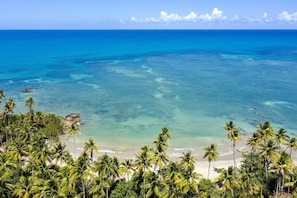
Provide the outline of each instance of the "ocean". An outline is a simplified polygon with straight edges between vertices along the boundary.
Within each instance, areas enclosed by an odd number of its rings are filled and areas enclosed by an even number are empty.
[[[14,112],[26,112],[25,99],[32,96],[38,104],[33,109],[56,113],[64,116],[72,112],[80,113],[83,124],[80,128],[81,134],[77,137],[81,143],[92,137],[96,142],[100,149],[108,151],[134,150],[146,144],[151,145],[162,127],[168,127],[173,135],[169,143],[177,153],[187,150],[198,150],[212,143],[220,145],[230,145],[223,125],[231,120],[236,123],[244,135],[249,135],[257,129],[257,124],[269,121],[276,131],[281,127],[285,128],[290,135],[297,135],[297,31],[281,30],[100,30],[96,31],[78,30],[58,31],[32,30],[20,31],[7,30],[0,32],[0,89],[4,90],[8,98],[13,97],[18,105]],[[29,87],[35,90],[30,93],[23,93],[22,90]]]

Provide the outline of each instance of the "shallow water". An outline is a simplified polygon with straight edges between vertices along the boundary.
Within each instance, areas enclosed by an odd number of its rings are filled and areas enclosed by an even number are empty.
[[[297,105],[297,36],[296,31],[0,31],[1,51],[0,87],[5,90],[7,97],[13,97],[17,102],[17,111],[26,112],[24,104],[26,98],[32,96],[37,102],[36,110],[48,111],[63,115],[73,112],[80,112],[84,124],[81,128],[81,143],[90,137],[95,139],[101,149],[126,150],[137,148],[145,144],[151,144],[162,127],[168,127],[173,134],[170,145],[178,151],[185,149],[198,149],[211,143],[224,144],[228,141],[223,127],[226,121],[232,120],[241,128],[243,133],[253,133],[257,124],[269,120],[276,129],[283,126],[291,134],[297,135],[296,119]],[[27,87],[34,87],[34,92],[26,94],[20,92]]]

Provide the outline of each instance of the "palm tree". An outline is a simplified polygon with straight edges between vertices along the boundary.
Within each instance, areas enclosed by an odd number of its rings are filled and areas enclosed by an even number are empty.
[[[29,198],[34,196],[35,192],[39,190],[38,188],[34,188],[33,181],[35,180],[31,177],[33,176],[26,176],[28,177],[22,176],[21,176],[19,180],[20,181],[16,183],[15,188],[13,192],[13,196],[14,195],[20,198]]]
[[[51,150],[49,149],[48,144],[44,144],[43,147],[36,147],[34,148],[33,146],[31,157],[33,162],[35,162],[37,164],[45,164],[51,160],[53,156],[53,154]]]
[[[162,175],[163,179],[165,182],[167,187],[164,189],[167,195],[169,195],[165,197],[175,198],[173,197],[182,197],[182,193],[181,193],[183,185],[184,186],[181,181],[183,181],[183,176],[182,172],[184,171],[184,167],[179,163],[170,161],[169,164],[160,170],[160,174]]]
[[[144,183],[142,184],[141,189],[145,195],[145,197],[164,197],[163,190],[165,188],[165,184],[164,183],[156,173],[152,171],[150,171],[146,173],[144,177],[146,178]]]
[[[289,135],[287,135],[287,131],[285,129],[281,128],[280,128],[278,132],[275,134],[277,145],[280,149],[280,144],[284,142],[287,142],[289,139]]]
[[[36,105],[36,103],[32,97],[29,98],[25,100],[27,101],[25,102],[26,104],[26,108],[27,106],[30,113],[33,109],[31,108]]]
[[[255,132],[258,133],[260,137],[264,142],[265,143],[269,140],[274,138],[275,136],[274,131],[272,127],[269,122],[265,121],[267,122],[262,123],[264,124],[259,124],[258,127],[259,129]]]
[[[9,114],[13,113],[13,111],[16,106],[16,105],[15,101],[11,98],[9,98],[6,102],[3,108],[3,122],[4,120],[3,126],[8,126],[9,122]],[[7,130],[6,131],[6,141],[8,141],[8,137]]]
[[[194,170],[195,168],[195,164],[196,160],[194,156],[193,157],[191,151],[187,151],[189,152],[183,153],[183,156],[179,157],[179,163],[184,167],[186,171],[190,171],[190,172]]]
[[[268,142],[261,144],[260,149],[260,154],[263,158],[264,156],[264,163],[266,174],[266,180],[268,176],[268,167],[270,163],[271,158],[275,155],[276,155],[277,151],[275,150],[277,150],[277,146],[276,146],[274,141],[272,140],[268,140]]]
[[[67,132],[69,136],[73,136],[74,148],[73,153],[74,151],[74,158],[76,158],[76,134],[77,136],[80,132],[79,131],[79,127],[75,124],[71,124],[73,125],[69,125],[71,126],[67,128]]]
[[[87,182],[90,177],[91,174],[90,169],[91,163],[90,158],[89,158],[87,153],[83,152],[74,163],[74,164],[70,169],[70,185],[75,189],[77,194],[78,194],[82,197],[86,197],[87,195],[88,190],[87,187]]]
[[[252,137],[249,137],[247,140],[247,145],[251,147],[252,152],[254,152],[259,146],[261,142],[260,136],[258,132],[257,134],[256,132],[252,134]]]
[[[227,131],[228,139],[232,142],[233,152],[234,167],[234,171],[236,167],[236,149],[235,151],[236,146],[236,142],[240,141],[241,139],[241,135],[239,130],[235,124],[231,121],[229,123],[225,123],[225,127],[223,128]]]
[[[99,149],[98,146],[97,146],[92,138],[89,138],[88,142],[85,142],[84,151],[88,153],[90,153],[90,157],[93,162],[93,155],[94,151],[97,152],[98,152]]]
[[[211,162],[216,160],[219,156],[218,150],[217,149],[217,145],[213,144],[209,145],[211,146],[204,147],[205,154],[204,152],[203,158],[206,158],[207,157],[209,163],[208,170],[208,177],[209,179],[210,169]]]
[[[0,103],[2,103],[2,98],[5,97],[5,93],[4,90],[1,89],[0,92]]]
[[[151,148],[148,147],[150,146],[145,145],[147,146],[143,146],[140,151],[136,156],[135,165],[138,171],[140,172],[144,172],[150,168],[151,167],[152,159]]]
[[[292,156],[292,150],[297,150],[297,138],[293,137],[287,142],[287,148],[290,148],[290,156]]]
[[[222,190],[224,194],[225,197],[226,193],[226,192],[230,191],[233,198],[234,196],[234,189],[239,188],[240,188],[239,180],[238,179],[234,173],[236,171],[232,170],[235,169],[231,166],[229,166],[227,170],[225,168],[217,169],[217,172],[220,173],[219,177],[215,179],[215,182],[219,184],[220,185]]]
[[[59,143],[55,145],[52,154],[53,152],[53,156],[56,160],[56,165],[60,159],[60,163],[62,164],[62,163],[67,161],[67,160],[70,156],[70,155],[69,151],[65,149],[66,147],[66,145],[64,143],[58,142]]]
[[[105,190],[105,196],[107,197],[109,196],[109,192],[111,185],[115,182],[115,178],[118,178],[119,176],[119,166],[117,158],[110,158],[107,154],[103,154],[105,155],[98,157],[98,158],[94,165],[94,170],[98,175],[101,181],[101,182],[105,182],[107,184]]]
[[[106,189],[110,188],[108,181],[102,180],[103,179],[99,176],[92,176],[91,179],[90,183],[90,187],[88,191],[89,195],[93,197],[93,198],[108,197],[108,195],[106,193]]]
[[[134,170],[135,172],[134,164],[132,159],[125,159],[124,161],[120,163],[120,172],[124,174],[126,174],[126,180],[128,181],[130,180],[129,176]]]
[[[277,183],[276,192],[276,196],[279,196],[279,192],[283,193],[283,188],[285,183],[285,179],[290,177],[291,174],[292,176],[294,164],[292,159],[289,154],[288,154],[284,151],[280,152],[282,153],[275,153],[272,157],[273,166],[272,167],[273,171],[275,172],[278,178]]]
[[[244,194],[244,197],[252,197],[259,196],[261,189],[261,184],[257,178],[255,174],[251,169],[252,168],[243,167],[245,168],[241,168],[241,172],[239,176],[240,178],[240,184]],[[260,197],[262,197],[261,195]]]

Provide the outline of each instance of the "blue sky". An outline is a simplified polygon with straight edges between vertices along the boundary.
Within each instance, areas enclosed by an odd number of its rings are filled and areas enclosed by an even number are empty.
[[[182,0],[151,0],[149,1],[139,0],[39,0],[0,0],[0,29],[297,29],[297,0]]]

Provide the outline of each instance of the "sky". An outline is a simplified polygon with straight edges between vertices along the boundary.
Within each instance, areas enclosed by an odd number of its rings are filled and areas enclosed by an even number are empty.
[[[0,29],[101,29],[297,29],[297,0],[148,0],[46,0],[0,0]]]

